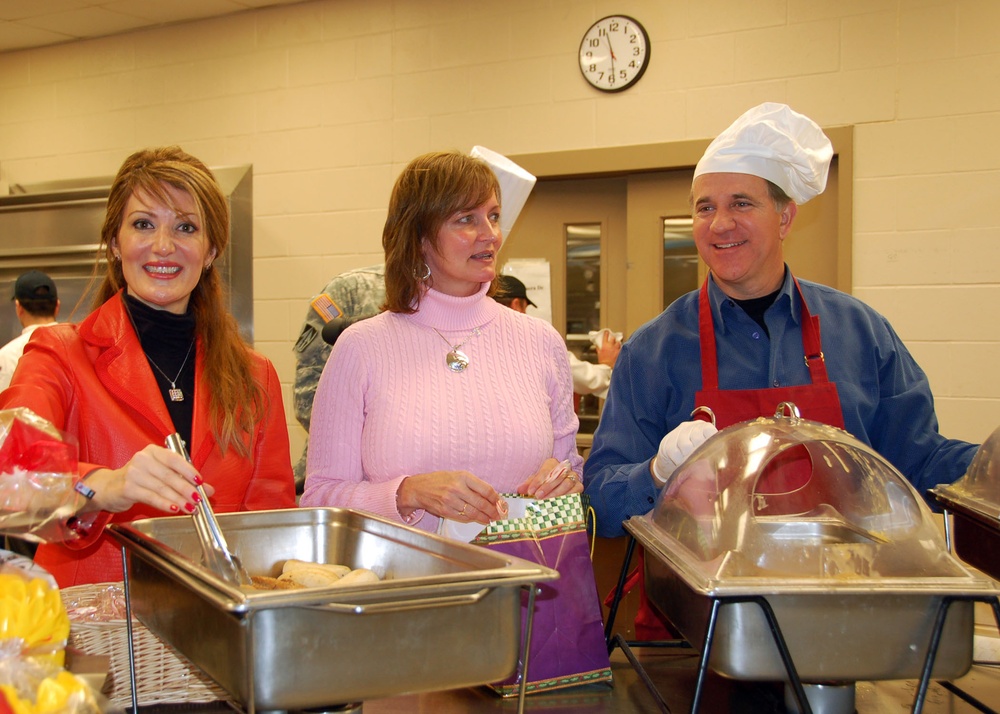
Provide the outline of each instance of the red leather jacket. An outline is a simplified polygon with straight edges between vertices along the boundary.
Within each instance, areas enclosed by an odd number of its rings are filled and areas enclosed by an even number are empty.
[[[98,467],[120,468],[138,451],[150,444],[163,445],[166,437],[175,431],[154,377],[127,316],[119,292],[78,325],[59,325],[37,331],[27,346],[9,388],[0,393],[0,409],[26,407],[78,439],[81,476]],[[190,458],[204,479],[216,489],[211,501],[215,511],[224,512],[295,507],[295,497],[287,430],[279,381],[271,362],[254,352],[255,378],[264,386],[269,402],[267,414],[253,433],[251,459],[239,457],[231,450],[220,454],[210,428],[207,388],[203,383],[203,359],[200,344],[196,352],[196,382]],[[121,548],[102,529],[109,522],[126,522],[142,518],[170,515],[141,504],[116,515],[102,512],[85,537],[59,545],[41,545],[34,560],[53,574],[60,586],[122,580]]]

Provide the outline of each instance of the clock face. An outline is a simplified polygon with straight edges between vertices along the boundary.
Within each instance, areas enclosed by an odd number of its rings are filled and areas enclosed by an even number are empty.
[[[630,87],[641,78],[647,68],[650,54],[649,38],[643,26],[631,17],[620,15],[613,15],[598,20],[587,31],[582,40],[579,51],[580,69],[585,79],[594,87],[604,92],[618,92]]]

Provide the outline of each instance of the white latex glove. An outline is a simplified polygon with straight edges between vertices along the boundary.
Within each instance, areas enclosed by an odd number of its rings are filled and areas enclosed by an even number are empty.
[[[660,484],[665,484],[678,466],[684,462],[697,448],[718,431],[712,423],[699,420],[683,422],[663,437],[659,446],[657,455],[652,462],[652,474]]]

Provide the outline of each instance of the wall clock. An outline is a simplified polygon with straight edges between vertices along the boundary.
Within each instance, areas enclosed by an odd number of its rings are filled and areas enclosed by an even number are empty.
[[[635,84],[643,75],[649,63],[650,51],[649,37],[642,24],[630,17],[622,15],[611,15],[596,21],[584,34],[579,50],[580,69],[584,77],[593,87],[605,92],[620,92]]]

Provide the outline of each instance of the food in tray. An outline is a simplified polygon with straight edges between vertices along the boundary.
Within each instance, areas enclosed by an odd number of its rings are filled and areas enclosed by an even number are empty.
[[[353,569],[346,565],[338,564],[316,563],[289,558],[283,565],[282,572],[278,577],[262,576],[252,576],[253,587],[258,590],[274,590],[353,586],[372,583],[381,581],[378,575],[371,570],[363,568]]]
[[[277,579],[282,581],[291,582],[303,587],[326,587],[338,581],[353,570],[348,566],[336,564],[315,563],[293,559],[289,559],[284,563],[282,573]]]

